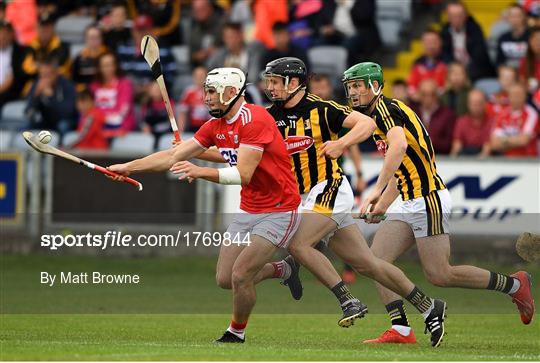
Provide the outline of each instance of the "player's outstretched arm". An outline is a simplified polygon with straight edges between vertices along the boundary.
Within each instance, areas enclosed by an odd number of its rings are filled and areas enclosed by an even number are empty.
[[[359,143],[371,137],[376,128],[376,124],[373,119],[356,111],[352,111],[345,119],[343,122],[343,127],[351,129],[348,133],[336,141],[328,141],[322,145],[319,151],[324,155],[332,159],[336,159],[340,157],[346,148]]]
[[[154,153],[143,158],[134,160],[127,163],[120,164],[116,164],[112,165],[107,168],[108,169],[124,176],[128,176],[133,173],[150,172],[155,172],[164,171],[169,168],[170,159],[172,155],[172,149],[168,150],[165,150]]]
[[[175,174],[180,174],[180,180],[187,180],[191,181],[200,178],[217,183],[231,185],[246,185],[250,182],[254,172],[258,165],[262,157],[262,151],[257,150],[247,147],[240,146],[238,153],[238,162],[236,166],[225,168],[219,168],[201,167],[186,161],[176,162],[170,170]]]
[[[345,143],[347,147],[352,145],[360,143],[371,137],[377,126],[375,122],[372,118],[357,111],[352,111],[343,122],[343,128],[348,128],[351,130],[340,139]]]
[[[183,142],[174,148],[173,147],[173,152],[169,160],[168,159],[168,164],[166,169],[170,169],[174,164],[178,162],[187,160],[198,157],[206,151],[202,146],[195,142],[193,138]]]
[[[109,170],[116,172],[124,176],[136,173],[149,172],[160,172],[168,170],[174,163],[174,157],[182,157],[189,158],[194,157],[202,153],[205,150],[191,140],[189,140],[170,149],[157,152],[142,158],[138,159],[122,164],[115,164],[108,167]]]
[[[203,160],[218,163],[225,163],[227,162],[223,157],[221,153],[214,147],[213,147],[200,154],[196,159]]]

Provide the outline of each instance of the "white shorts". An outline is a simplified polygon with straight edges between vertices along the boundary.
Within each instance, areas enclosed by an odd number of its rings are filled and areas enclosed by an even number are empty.
[[[354,204],[354,197],[352,189],[346,177],[332,180],[329,186],[327,180],[321,182],[316,185],[307,193],[301,195],[302,199],[302,211],[312,211],[326,215],[334,220],[337,225],[337,229],[341,229],[349,226],[355,224],[352,215],[352,211]]]
[[[227,230],[233,240],[236,238],[240,241],[249,241],[249,235],[257,235],[269,241],[278,248],[287,248],[300,223],[301,215],[299,206],[297,210],[286,212],[265,213],[257,214],[249,213],[241,210],[235,215],[233,220]]]
[[[431,192],[428,196],[413,199],[406,201],[399,200],[391,206],[387,212],[387,220],[400,220],[410,225],[413,231],[415,238],[430,236],[441,234],[448,234],[450,230],[449,225],[449,220],[452,204],[450,194],[447,189]]]

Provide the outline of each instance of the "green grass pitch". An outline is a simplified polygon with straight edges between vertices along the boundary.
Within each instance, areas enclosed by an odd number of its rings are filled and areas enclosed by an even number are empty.
[[[411,263],[401,265],[409,276],[431,295],[448,300],[447,335],[441,347],[436,349],[429,347],[428,336],[423,334],[424,325],[412,307],[408,306],[410,319],[419,343],[407,346],[363,345],[362,340],[375,337],[388,327],[388,320],[370,281],[362,278],[352,286],[352,291],[369,305],[370,313],[347,330],[336,326],[340,311],[330,293],[307,273],[303,272],[305,295],[301,302],[292,301],[286,288],[273,281],[263,282],[258,288],[258,303],[248,326],[246,344],[230,346],[215,345],[212,341],[221,335],[229,322],[231,305],[230,291],[220,290],[214,283],[214,258],[122,259],[106,257],[26,256],[1,255],[0,283],[0,360],[355,360],[540,360],[540,325],[537,317],[530,326],[524,326],[509,298],[499,293],[458,289],[442,289],[428,285],[418,267]],[[39,285],[39,271],[97,271],[141,274],[142,283],[138,286],[61,286],[51,288]],[[525,266],[491,266],[486,267],[508,273]],[[527,270],[540,277],[540,267],[528,265]],[[540,298],[539,289],[534,288],[535,299]]]

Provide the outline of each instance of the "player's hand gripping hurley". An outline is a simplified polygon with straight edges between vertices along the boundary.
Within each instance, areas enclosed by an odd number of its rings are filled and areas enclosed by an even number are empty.
[[[159,47],[155,39],[148,35],[145,35],[141,41],[141,53],[146,61],[149,65],[152,71],[154,78],[158,84],[162,97],[164,101],[176,142],[180,142],[180,135],[175,117],[170,103],[170,99],[166,88],[159,56]]]
[[[26,131],[21,134],[30,147],[41,153],[48,154],[66,159],[75,163],[82,165],[106,175],[117,179],[137,187],[139,191],[142,191],[143,185],[139,182],[131,178],[123,176],[117,173],[111,171],[101,166],[94,164],[58,149],[50,145],[42,143],[32,132]]]

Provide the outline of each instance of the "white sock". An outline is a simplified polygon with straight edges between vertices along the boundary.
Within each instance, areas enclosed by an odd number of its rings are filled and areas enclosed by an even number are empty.
[[[397,332],[403,336],[408,336],[412,330],[411,327],[399,325],[392,325],[392,329],[396,330]]]
[[[429,316],[432,311],[434,307],[434,301],[435,300],[431,299],[431,304],[429,308],[426,312],[422,313],[422,315],[424,319],[425,320],[426,320],[428,316]]]
[[[245,331],[243,328],[242,330],[234,329],[233,328],[229,326],[229,328],[227,330],[238,337],[242,339],[245,339]]]
[[[514,278],[513,279],[513,285],[508,293],[509,294],[514,294],[520,287],[520,281],[518,279]]]
[[[274,272],[274,278],[279,278],[283,280],[284,280],[288,279],[291,275],[292,269],[290,265],[284,260],[282,260],[278,262],[272,262],[275,271]]]

